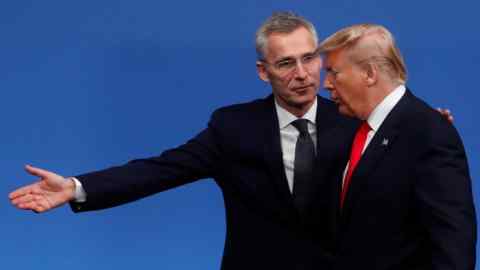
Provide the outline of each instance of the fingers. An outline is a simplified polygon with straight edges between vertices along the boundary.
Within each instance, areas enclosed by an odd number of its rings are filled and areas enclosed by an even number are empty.
[[[443,113],[448,120],[448,121],[452,123],[454,120],[453,116],[450,110],[449,109],[445,109],[443,112]]]
[[[9,199],[12,200],[18,197],[26,195],[35,192],[35,188],[38,183],[34,183],[20,188],[14,191],[9,194]]]
[[[17,198],[11,201],[14,206],[20,209],[28,210],[32,210],[36,212],[43,212],[49,209],[48,203],[44,200],[41,196],[32,194],[27,194],[25,195]]]
[[[35,195],[31,194],[25,194],[25,195],[17,197],[11,200],[11,203],[16,206],[20,206],[19,205],[28,203],[34,201],[36,201]]]
[[[27,194],[23,196],[21,196],[11,200],[11,203],[15,206],[19,208],[21,208],[20,206],[31,202],[34,201],[34,196],[31,194]]]
[[[9,194],[9,197],[11,200],[23,195],[34,192],[38,185],[38,183],[34,183],[17,189]],[[42,178],[46,178],[52,176],[53,173],[37,168],[34,167],[30,165],[26,165],[25,168],[27,172],[33,175],[38,176]]]
[[[446,119],[451,123],[453,123],[454,122],[454,118],[450,110],[448,109],[437,108],[437,111]]]
[[[26,165],[25,168],[27,172],[33,175],[37,176],[41,178],[52,178],[58,176],[56,174],[46,170],[44,170],[40,168],[34,167],[30,165]]]
[[[48,208],[37,202],[33,201],[30,202],[21,204],[17,206],[20,209],[27,210],[31,210],[37,213],[41,213],[47,211],[48,209]]]

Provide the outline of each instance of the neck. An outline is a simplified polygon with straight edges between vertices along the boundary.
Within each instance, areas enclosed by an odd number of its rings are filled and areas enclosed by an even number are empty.
[[[303,104],[296,104],[292,105],[288,104],[285,102],[280,98],[275,97],[275,99],[279,106],[281,107],[290,113],[294,115],[299,118],[303,117],[313,105],[315,101],[315,99],[307,103]]]
[[[371,87],[373,88],[369,90],[370,94],[366,101],[366,103],[364,107],[365,109],[361,116],[359,118],[363,120],[367,120],[370,115],[381,102],[401,84],[386,84],[384,85],[378,85],[378,87]]]

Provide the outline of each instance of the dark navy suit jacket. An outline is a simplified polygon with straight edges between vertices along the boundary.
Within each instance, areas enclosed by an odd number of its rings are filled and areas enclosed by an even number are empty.
[[[185,144],[173,149],[166,151],[157,157],[132,161],[125,165],[78,176],[88,196],[87,203],[72,203],[72,209],[77,212],[101,209],[115,206],[203,178],[213,178],[221,189],[224,198],[226,211],[226,238],[221,269],[329,269],[332,257],[326,250],[323,232],[329,224],[319,211],[321,205],[327,204],[318,195],[325,187],[326,172],[333,170],[334,160],[340,150],[332,147],[332,139],[344,129],[353,131],[356,121],[340,116],[335,105],[330,101],[318,96],[317,123],[317,164],[315,172],[315,184],[311,189],[311,201],[307,215],[301,217],[294,206],[288,186],[283,163],[278,122],[273,96],[268,98],[222,108],[214,112],[206,129]]]
[[[454,127],[438,113],[407,90],[405,94],[384,121],[363,154],[353,174],[343,209],[339,209],[339,198],[342,174],[348,160],[350,144],[342,143],[340,136],[344,135],[344,141],[353,141],[353,133],[344,132],[337,134],[337,138],[331,140],[332,151],[345,147],[337,152],[340,156],[338,169],[330,178],[330,188],[325,189],[322,197],[331,197],[322,209],[330,224],[325,236],[329,241],[330,251],[335,257],[333,270],[367,269],[390,270],[440,269],[465,270],[475,268],[476,220],[472,197],[471,183],[466,156],[460,137]]]

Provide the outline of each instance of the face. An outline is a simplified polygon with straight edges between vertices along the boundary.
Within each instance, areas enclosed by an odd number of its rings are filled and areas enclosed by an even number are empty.
[[[345,115],[356,117],[362,119],[366,118],[362,112],[366,106],[366,90],[364,81],[365,71],[359,66],[353,63],[352,62],[345,52],[340,49],[326,54],[324,66],[325,72],[324,88],[331,92],[331,98],[338,106],[339,112]]]
[[[265,50],[265,61],[257,61],[257,70],[261,79],[271,84],[273,93],[279,105],[295,115],[301,116],[308,110],[315,100],[320,83],[321,58],[317,55],[317,45],[311,33],[306,29],[302,27],[290,33],[273,33],[268,38],[267,47]]]

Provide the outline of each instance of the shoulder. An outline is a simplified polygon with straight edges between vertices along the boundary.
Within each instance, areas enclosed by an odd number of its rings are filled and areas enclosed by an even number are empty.
[[[428,144],[458,144],[462,145],[460,137],[453,123],[451,123],[435,109],[421,99],[408,92],[407,91],[405,99],[406,98],[408,102],[407,110],[404,114],[408,117],[403,122],[409,123],[406,126],[409,131],[418,138],[423,138],[424,142]]]
[[[233,104],[221,107],[215,110],[213,114],[217,115],[230,114],[247,114],[260,110],[265,110],[266,107],[273,106],[273,98],[271,96],[261,99],[256,99],[248,102]]]
[[[266,125],[270,125],[275,119],[275,111],[273,97],[271,95],[265,98],[253,100],[253,101],[225,106],[217,109],[213,112],[210,120],[208,126],[215,129],[215,130],[230,133],[244,133],[249,130],[258,130]]]
[[[274,97],[270,96],[262,99],[257,99],[247,102],[243,103],[233,104],[216,109],[212,114],[211,121],[219,122],[228,121],[232,121],[232,120],[241,122],[246,121],[250,121],[254,120],[258,116],[274,110],[274,105],[273,98]]]

